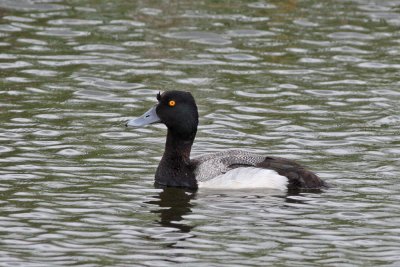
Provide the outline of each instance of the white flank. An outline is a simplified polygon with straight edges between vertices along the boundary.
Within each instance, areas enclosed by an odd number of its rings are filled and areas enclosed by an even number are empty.
[[[287,190],[288,181],[287,177],[279,175],[276,171],[266,169],[251,167],[241,167],[229,171],[212,179],[202,182],[198,183],[199,188],[226,189],[248,189],[263,188],[283,190]]]

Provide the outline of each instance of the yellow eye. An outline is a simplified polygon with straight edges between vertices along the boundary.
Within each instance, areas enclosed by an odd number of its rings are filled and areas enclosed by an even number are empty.
[[[176,104],[177,103],[173,100],[170,100],[168,103],[168,104],[170,107],[174,107]]]

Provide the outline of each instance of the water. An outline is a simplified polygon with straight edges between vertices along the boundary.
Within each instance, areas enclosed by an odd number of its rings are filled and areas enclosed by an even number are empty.
[[[399,183],[400,127],[399,32],[400,18],[398,1],[273,1],[257,2],[235,1],[56,1],[0,0],[0,237],[0,266],[172,266],[289,266],[293,265],[320,266],[400,266],[400,226]],[[190,90],[197,99],[202,120],[192,155],[236,148],[298,160],[307,165],[333,186],[321,194],[307,193],[292,195],[271,191],[221,191],[203,190],[193,194],[180,189],[159,190],[153,187],[154,172],[163,151],[165,128],[160,125],[139,129],[124,129],[124,120],[141,114],[155,102],[155,93],[169,89]]]

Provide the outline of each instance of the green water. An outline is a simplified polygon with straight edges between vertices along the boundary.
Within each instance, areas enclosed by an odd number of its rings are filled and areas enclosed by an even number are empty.
[[[0,266],[280,266],[400,266],[400,219],[399,190],[400,120],[399,1],[217,1],[56,1],[0,0]],[[195,96],[201,117],[199,130],[192,152],[193,156],[235,148],[294,159],[308,166],[333,186],[321,194],[304,193],[296,195],[267,191],[200,191],[194,194],[178,189],[159,190],[153,187],[154,172],[164,148],[165,127],[160,125],[139,129],[125,129],[124,122],[128,119],[140,115],[155,103],[156,92],[170,89],[187,90]]]

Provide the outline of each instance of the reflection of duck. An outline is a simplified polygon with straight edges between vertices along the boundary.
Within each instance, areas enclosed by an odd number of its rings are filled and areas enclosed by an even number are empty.
[[[303,188],[308,189],[322,188],[327,185],[315,174],[292,160],[274,157],[267,157],[238,150],[231,150],[202,156],[191,160],[190,155],[192,145],[197,131],[198,121],[198,113],[197,106],[193,97],[189,92],[177,91],[168,91],[157,95],[158,104],[153,107],[139,118],[128,121],[126,125],[136,127],[158,122],[164,123],[168,129],[167,137],[164,154],[157,169],[155,183],[160,186],[183,187],[193,189],[201,187],[228,189],[249,188],[269,188],[282,190]]]
[[[189,233],[192,227],[191,226],[179,223],[183,218],[183,216],[191,212],[192,203],[191,205],[189,201],[195,197],[195,192],[189,192],[181,188],[168,187],[163,189],[159,194],[157,200],[153,200],[146,203],[157,205],[157,206],[161,208],[151,212],[160,214],[160,219],[159,224],[164,227],[171,227],[176,228],[185,233]]]

